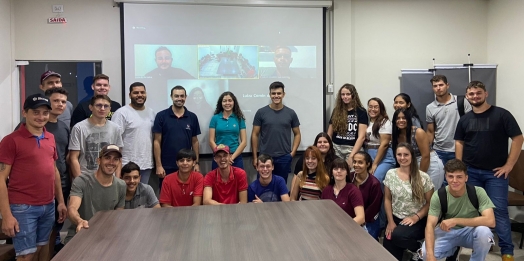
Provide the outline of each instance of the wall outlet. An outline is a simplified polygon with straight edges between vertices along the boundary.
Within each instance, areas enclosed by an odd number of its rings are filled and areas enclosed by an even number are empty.
[[[333,85],[334,84],[328,84],[327,92],[329,93],[333,93],[334,92]]]

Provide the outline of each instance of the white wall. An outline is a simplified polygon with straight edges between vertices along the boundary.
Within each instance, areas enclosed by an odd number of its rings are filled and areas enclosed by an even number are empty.
[[[524,1],[502,0],[489,1],[487,18],[488,24],[487,30],[488,34],[487,44],[488,62],[500,64],[497,71],[497,104],[509,110],[514,116],[518,122],[522,130],[524,130],[524,110],[522,110],[522,97],[524,97],[524,88],[521,86],[523,82],[522,76],[522,72],[524,68],[524,49],[522,45],[524,42],[524,21],[521,16],[524,11]],[[514,218],[524,223],[524,208],[509,207],[510,217]]]
[[[119,7],[113,7],[113,0],[85,0],[79,1],[57,0],[15,0],[14,5],[15,29],[15,60],[102,60],[102,72],[110,77],[111,90],[109,96],[116,101],[121,102],[122,97],[121,90],[122,83],[121,78],[120,18]],[[52,5],[63,4],[65,12],[61,15],[69,20],[67,24],[47,24],[47,19],[56,15],[52,11]]]
[[[383,100],[391,117],[393,97],[400,92],[400,69],[423,69],[432,67],[432,58],[435,58],[437,63],[467,63],[467,53],[472,54],[472,63],[486,63],[487,57],[487,0],[465,0],[459,1],[451,0],[429,1],[399,0],[335,0],[335,89],[347,82],[354,83],[364,104],[369,98],[377,96]]]
[[[2,113],[0,128],[0,138],[1,138],[10,133],[14,127],[13,106],[14,103],[19,101],[19,98],[12,93],[12,75],[15,68],[13,56],[14,52],[14,38],[13,40],[14,32],[13,28],[14,26],[14,21],[12,13],[12,0],[0,0],[0,81],[0,92],[4,98],[0,104],[0,110]]]

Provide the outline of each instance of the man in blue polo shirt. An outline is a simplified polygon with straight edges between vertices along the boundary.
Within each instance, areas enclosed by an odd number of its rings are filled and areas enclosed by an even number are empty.
[[[176,164],[176,154],[182,149],[192,149],[196,154],[196,158],[195,171],[199,172],[199,142],[196,135],[201,134],[197,115],[187,110],[184,105],[187,97],[186,91],[184,87],[177,85],[171,89],[171,98],[174,104],[166,109],[160,112],[156,115],[153,127],[154,139],[153,143],[154,151],[154,157],[156,168],[156,173],[160,179],[160,188],[164,177],[169,174],[176,172],[179,168]]]

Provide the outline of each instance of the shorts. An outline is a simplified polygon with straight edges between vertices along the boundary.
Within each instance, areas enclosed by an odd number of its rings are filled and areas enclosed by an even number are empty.
[[[43,246],[48,244],[51,231],[55,221],[55,203],[54,201],[46,205],[9,204],[13,216],[15,217],[19,224],[19,232],[17,232],[13,238],[13,243],[16,254],[16,256],[28,255],[36,252],[38,246]]]

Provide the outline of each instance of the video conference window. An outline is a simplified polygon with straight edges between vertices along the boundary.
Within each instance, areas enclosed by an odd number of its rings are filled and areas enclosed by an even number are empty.
[[[268,46],[261,46],[259,52],[259,56],[260,78],[286,78],[290,79],[299,78],[317,78],[316,73],[317,73],[316,66],[316,46],[283,46],[276,46],[272,47]]]
[[[242,45],[200,45],[198,48],[199,79],[258,79],[258,67],[259,63],[258,58],[258,46]]]
[[[197,46],[193,45],[144,45],[138,44],[134,46],[135,54],[135,74],[136,78],[167,79],[196,79],[198,75],[197,65],[194,58],[197,56]]]

